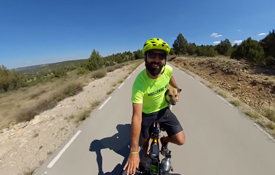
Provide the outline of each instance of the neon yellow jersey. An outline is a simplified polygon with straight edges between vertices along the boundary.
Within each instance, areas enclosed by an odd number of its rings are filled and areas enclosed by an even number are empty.
[[[145,69],[138,74],[132,87],[132,94],[131,101],[134,103],[142,103],[143,107],[142,112],[146,113],[147,114],[158,111],[168,106],[168,105],[165,99],[165,93],[166,89],[169,84],[173,71],[172,67],[166,64],[164,73],[159,77],[155,79],[150,78],[147,74],[146,69]]]

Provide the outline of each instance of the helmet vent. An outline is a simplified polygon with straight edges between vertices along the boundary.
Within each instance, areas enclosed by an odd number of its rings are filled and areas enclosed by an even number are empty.
[[[147,44],[144,44],[145,47]]]
[[[156,44],[153,44],[153,46],[156,46]]]

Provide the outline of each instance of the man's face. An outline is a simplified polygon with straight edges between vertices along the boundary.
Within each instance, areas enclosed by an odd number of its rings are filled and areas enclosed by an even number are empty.
[[[158,75],[161,71],[165,63],[165,60],[167,55],[165,51],[159,50],[150,50],[149,52],[148,50],[146,57],[148,58],[145,61],[145,65],[147,69],[152,76],[154,76]]]

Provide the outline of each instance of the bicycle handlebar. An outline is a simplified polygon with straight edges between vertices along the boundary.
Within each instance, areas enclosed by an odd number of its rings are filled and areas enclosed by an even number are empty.
[[[141,175],[145,173],[137,169],[136,170],[135,175]],[[123,170],[121,174],[122,175],[127,175],[127,169],[125,170]]]

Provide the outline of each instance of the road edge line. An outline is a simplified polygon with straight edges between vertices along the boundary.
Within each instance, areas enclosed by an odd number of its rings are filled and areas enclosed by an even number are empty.
[[[229,102],[219,95],[217,95],[219,98],[225,102],[232,107],[235,107],[233,105],[229,103]]]
[[[111,95],[110,98],[109,96],[107,100],[105,100],[105,102],[98,108],[99,110],[103,108],[103,106],[111,99]]]
[[[274,138],[263,129],[256,123],[253,124],[266,135],[268,136],[266,137],[269,137],[273,142],[274,140]]]
[[[47,168],[51,168],[58,160],[61,156],[67,149],[76,138],[81,132],[81,130],[78,130],[77,132],[70,140],[63,148],[52,161],[48,164]]]

